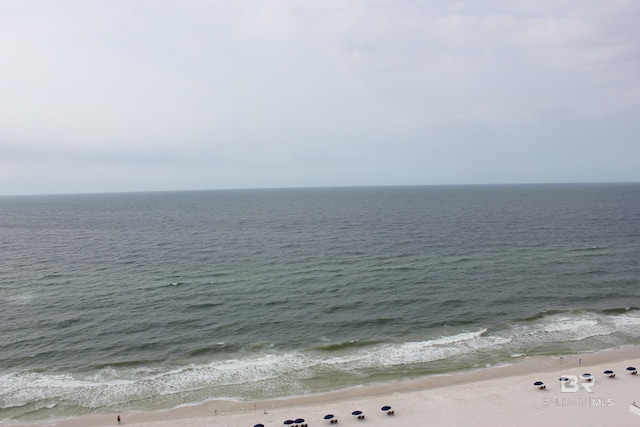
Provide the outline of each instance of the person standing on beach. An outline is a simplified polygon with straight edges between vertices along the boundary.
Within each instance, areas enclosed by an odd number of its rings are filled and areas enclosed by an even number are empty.
[[[117,417],[117,423],[120,424],[121,424],[121,418],[119,414]]]

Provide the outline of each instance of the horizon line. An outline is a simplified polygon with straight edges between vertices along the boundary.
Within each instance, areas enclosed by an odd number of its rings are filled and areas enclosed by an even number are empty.
[[[96,195],[106,195],[156,193],[202,192],[245,191],[291,190],[318,189],[342,189],[375,188],[428,187],[470,187],[493,186],[543,186],[566,185],[617,185],[640,184],[640,181],[586,181],[582,182],[532,182],[510,183],[473,183],[451,184],[406,184],[350,185],[306,186],[260,187],[240,187],[218,188],[205,188],[199,189],[193,188],[161,190],[137,190],[115,191],[106,191],[88,192],[84,191],[63,193],[35,193],[13,194],[0,194],[0,198],[13,197],[67,196]]]

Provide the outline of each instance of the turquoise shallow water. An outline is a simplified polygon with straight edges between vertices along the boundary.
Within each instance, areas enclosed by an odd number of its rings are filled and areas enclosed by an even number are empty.
[[[0,333],[0,419],[36,419],[129,409],[165,408],[212,399],[257,399],[288,396],[509,362],[534,354],[563,354],[640,344],[640,184],[586,184],[582,185],[538,185],[300,189],[13,197],[0,197]]]

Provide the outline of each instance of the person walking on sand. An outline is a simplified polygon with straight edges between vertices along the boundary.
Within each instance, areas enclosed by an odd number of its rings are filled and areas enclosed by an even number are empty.
[[[121,418],[119,414],[117,417],[117,423],[120,424],[121,424]]]

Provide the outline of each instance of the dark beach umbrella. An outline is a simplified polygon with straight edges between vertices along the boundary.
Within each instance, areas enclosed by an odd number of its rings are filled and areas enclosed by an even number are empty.
[[[542,381],[536,381],[535,383],[534,381],[534,386],[540,386],[544,384]]]
[[[634,367],[627,367],[626,370],[629,371],[636,371],[636,368]]]
[[[297,424],[304,423],[305,420],[301,418],[299,418],[294,421]]]
[[[565,381],[569,381],[569,378],[565,377],[560,377],[559,380],[565,382]]]
[[[292,420],[288,420],[284,421],[285,426],[286,425],[289,425],[294,424],[294,421]]]
[[[335,417],[334,416],[333,414],[328,414],[324,416],[325,421],[326,420],[329,420]]]
[[[589,373],[584,373],[580,376],[583,378],[589,378],[593,376]]]
[[[391,406],[384,406],[380,409],[383,411],[387,411],[391,409]]]
[[[253,427],[264,427],[264,425],[262,424],[257,424]]]
[[[607,375],[610,375],[614,373],[612,370],[605,370],[603,373]]]
[[[357,416],[362,414],[362,411],[356,410],[357,411],[353,411],[352,414],[352,415]]]

